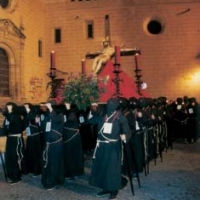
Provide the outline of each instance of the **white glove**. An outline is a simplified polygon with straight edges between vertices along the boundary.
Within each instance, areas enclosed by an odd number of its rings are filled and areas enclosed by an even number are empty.
[[[48,108],[51,113],[53,109],[53,107],[52,109],[51,103],[46,103],[46,107]]]
[[[7,105],[8,114],[9,113],[13,112],[12,111],[12,107],[13,109],[12,105]]]
[[[70,104],[66,102],[65,105],[66,109],[69,110],[70,108]]]
[[[140,119],[142,116],[142,112],[138,112],[137,115]]]
[[[125,144],[126,142],[126,136],[127,135],[123,134],[119,136],[121,137],[121,139]]]
[[[29,105],[25,104],[24,106],[26,110],[27,113],[31,112],[30,111]]]

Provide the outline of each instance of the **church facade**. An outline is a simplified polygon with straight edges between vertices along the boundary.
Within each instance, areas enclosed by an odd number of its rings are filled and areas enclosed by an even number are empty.
[[[103,41],[108,40],[111,46],[123,46],[124,49],[129,49],[136,48],[141,50],[140,65],[142,79],[147,85],[146,91],[154,98],[161,96],[165,96],[170,99],[175,99],[179,96],[183,97],[184,95],[195,97],[200,101],[199,84],[200,86],[200,47],[199,43],[200,37],[199,12],[200,4],[200,0],[170,0],[168,1],[160,0],[49,0],[19,1],[21,0],[4,0],[0,6],[0,96],[1,106],[8,101],[12,101],[20,103],[29,102],[38,103],[47,99],[50,92],[46,87],[49,81],[51,80],[49,76],[51,64],[50,57],[53,50],[55,54],[55,58],[56,78],[66,79],[66,73],[77,73],[81,72],[82,62],[84,59],[86,68],[86,73],[91,73],[91,68],[93,59],[85,57],[89,53],[101,51]],[[132,79],[135,79],[135,63],[134,56],[121,56],[120,63],[121,70],[128,74]]]

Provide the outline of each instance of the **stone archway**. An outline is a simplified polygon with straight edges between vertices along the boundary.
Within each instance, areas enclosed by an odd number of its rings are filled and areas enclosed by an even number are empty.
[[[5,74],[4,80],[4,90],[2,92],[0,88],[0,96],[1,104],[6,98],[6,101],[11,100],[17,102],[22,100],[20,99],[24,99],[24,84],[22,72],[23,72],[23,53],[24,39],[26,38],[21,29],[16,26],[11,20],[7,19],[0,19],[0,46],[1,54],[0,54],[4,60],[4,64],[0,64],[1,65],[6,65],[2,67],[0,65],[0,69],[3,69],[2,78]],[[0,83],[1,85],[1,81],[0,79]],[[6,86],[7,88],[6,90],[5,88]]]

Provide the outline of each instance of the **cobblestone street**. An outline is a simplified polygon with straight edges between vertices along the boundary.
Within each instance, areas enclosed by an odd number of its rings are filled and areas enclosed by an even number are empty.
[[[177,142],[173,144],[173,149],[168,149],[168,151],[163,153],[163,161],[162,163],[158,157],[156,166],[152,160],[150,163],[150,172],[146,177],[144,173],[140,174],[141,187],[138,186],[137,179],[133,179],[135,195],[133,197],[129,183],[124,189],[119,191],[118,200],[132,200],[130,199],[138,200],[200,200],[200,142],[191,144],[186,144],[182,142]],[[85,159],[85,175],[73,181],[65,181],[65,184],[59,188],[54,189],[50,191],[47,191],[42,188],[40,181],[41,177],[34,178],[30,175],[23,176],[21,182],[12,186],[5,182],[2,166],[0,166],[0,200],[50,200],[48,199],[62,200],[66,199],[73,200],[83,200],[108,199],[108,197],[101,198],[95,197],[96,193],[100,191],[100,189],[88,185],[88,178],[90,171],[91,163],[91,159]]]

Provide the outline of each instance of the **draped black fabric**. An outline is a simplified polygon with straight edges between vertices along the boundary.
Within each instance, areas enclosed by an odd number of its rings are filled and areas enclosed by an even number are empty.
[[[143,171],[144,163],[144,155],[143,138],[143,132],[141,131],[136,131],[136,135],[135,133],[131,139],[131,142],[134,154],[135,159],[136,161],[136,165],[134,171],[135,173],[135,171],[139,172],[139,173]]]
[[[25,166],[24,164],[25,169],[25,173],[31,173],[36,176],[41,174],[41,169],[42,153],[42,149],[41,132],[39,128],[39,124],[36,121],[36,119],[37,113],[36,113],[34,108],[33,107],[30,103],[26,103],[22,108],[22,116],[23,114],[25,132],[27,137],[26,139],[25,154]],[[29,109],[29,111],[25,109],[25,107],[26,105]]]
[[[81,138],[83,151],[85,152],[90,151],[94,149],[96,144],[97,134],[96,125],[87,124],[83,124],[79,127]]]
[[[7,177],[11,179],[13,181],[17,181],[21,179],[21,177],[23,170],[24,150],[24,141],[22,136],[23,128],[23,122],[20,115],[18,111],[18,106],[13,103],[7,103],[7,105],[11,105],[12,107],[12,112],[9,113],[7,109],[5,110],[4,114],[5,118],[3,124],[3,126],[4,132],[7,137],[6,145],[5,160],[6,169],[7,173]]]
[[[31,133],[31,135],[28,135],[27,138],[26,142],[25,155],[26,171],[27,173],[31,173],[34,175],[39,175],[41,174],[41,170],[42,152],[42,146],[41,137],[41,133],[38,126],[30,125],[29,126]]]
[[[187,139],[189,143],[190,142],[193,140],[195,142],[196,142],[198,133],[198,105],[196,101],[191,98],[190,102],[186,108],[187,109],[188,117],[188,131],[186,137],[187,135]]]
[[[96,157],[93,161],[91,172],[91,175],[88,183],[97,187],[102,188],[109,191],[117,190],[121,188],[121,143],[119,140],[118,142],[106,143],[101,143],[96,153]]]
[[[53,187],[57,185],[60,185],[64,183],[64,172],[63,151],[63,138],[62,140],[63,128],[64,118],[62,113],[57,113],[53,112],[46,115],[45,121],[43,123],[43,127],[47,127],[47,123],[51,121],[51,126],[50,130],[45,129],[44,134],[44,138],[45,146],[43,151],[42,170],[42,180],[41,180],[44,187],[44,188],[48,189]]]
[[[84,172],[84,161],[83,156],[82,143],[80,134],[79,129],[78,117],[77,113],[73,111],[69,111],[69,113],[67,117],[67,120],[64,125],[64,131],[63,135],[64,145],[64,163],[65,177],[71,178],[82,175]]]
[[[136,114],[137,112],[135,108],[131,108],[127,115],[125,111],[125,113],[124,113],[127,118],[131,131],[131,139],[129,143],[127,144],[130,150],[132,157],[131,161],[132,169],[132,173],[139,173],[143,171],[144,161],[144,156],[143,137],[143,132],[141,127],[139,127],[139,123],[138,125],[136,119]]]
[[[173,137],[175,138],[179,138],[184,139],[187,137],[188,127],[188,117],[185,111],[185,108],[181,105],[176,105],[175,111],[173,119],[174,119],[174,133]],[[178,109],[176,108],[180,106],[182,108]]]
[[[6,145],[5,161],[6,167],[7,176],[10,180],[15,181],[17,181],[21,179],[22,173],[24,170],[23,168],[22,170],[23,164],[24,144],[23,139],[22,137],[18,137],[10,136],[7,138]]]

